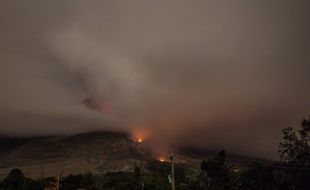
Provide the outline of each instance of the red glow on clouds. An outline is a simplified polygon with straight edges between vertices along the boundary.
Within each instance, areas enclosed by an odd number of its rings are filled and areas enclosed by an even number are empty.
[[[100,111],[107,114],[111,114],[113,111],[113,106],[112,102],[106,100],[102,100],[100,103]]]

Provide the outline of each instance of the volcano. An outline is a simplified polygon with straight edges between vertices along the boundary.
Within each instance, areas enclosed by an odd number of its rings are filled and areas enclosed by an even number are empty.
[[[19,168],[24,172],[26,176],[33,178],[43,178],[58,175],[66,176],[72,174],[80,174],[90,172],[94,174],[117,171],[122,171],[126,172],[133,171],[136,163],[143,164],[150,160],[159,158],[151,150],[146,142],[141,143],[131,140],[130,135],[124,132],[115,132],[105,131],[103,132],[94,132],[74,135],[72,136],[50,136],[26,138],[15,138],[2,136],[0,139],[1,144],[0,149],[0,178],[5,177],[10,170],[14,168]],[[177,152],[179,155],[179,160],[183,162],[199,162],[212,156],[217,153],[214,151],[203,151],[199,149],[188,147],[179,147]],[[239,164],[241,165],[247,162],[253,161],[253,158],[237,155],[228,155],[228,159],[231,158],[241,160]]]

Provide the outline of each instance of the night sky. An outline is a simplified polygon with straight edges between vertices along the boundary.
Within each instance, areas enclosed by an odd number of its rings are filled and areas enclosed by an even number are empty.
[[[298,126],[301,119],[310,113],[310,0],[225,0],[221,1],[213,0],[135,0],[131,1],[121,0],[100,1],[68,0],[33,1],[1,0],[0,7],[0,133],[4,135],[21,136],[68,134],[107,129],[124,130],[142,127],[152,131],[154,141],[161,141],[161,144],[180,144],[193,145],[210,149],[225,149],[238,153],[260,157],[276,158],[276,148],[280,140],[282,127]]]

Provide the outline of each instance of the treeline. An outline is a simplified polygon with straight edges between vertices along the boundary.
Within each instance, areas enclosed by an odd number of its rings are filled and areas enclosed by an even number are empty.
[[[239,169],[231,165],[227,164],[225,151],[219,152],[214,158],[202,161],[200,165],[176,164],[175,179],[177,190],[276,190],[310,190],[310,117],[303,120],[300,127],[296,130],[289,128],[282,129],[283,139],[279,146],[279,154],[282,161],[266,164],[258,161],[251,164],[246,168]],[[165,190],[171,189],[167,176],[170,174],[170,162],[162,162],[155,160],[150,160],[143,168],[138,164],[135,165],[135,170],[129,173],[121,172],[112,172],[101,175],[94,175],[90,173],[79,175],[71,175],[60,179],[59,190],[76,190],[80,189],[91,190]],[[24,176],[21,170],[17,169],[13,169],[1,183],[0,190],[41,190],[45,189],[54,190],[58,180],[54,178],[48,178],[36,180],[31,179]]]

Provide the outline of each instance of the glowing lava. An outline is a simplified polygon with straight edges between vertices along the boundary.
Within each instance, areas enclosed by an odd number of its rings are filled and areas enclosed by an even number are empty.
[[[158,159],[158,161],[163,162],[165,162],[166,161],[164,157],[162,156],[161,155]]]
[[[148,137],[148,131],[144,128],[139,128],[135,127],[137,128],[132,128],[132,138],[135,142],[139,143],[143,143]]]

